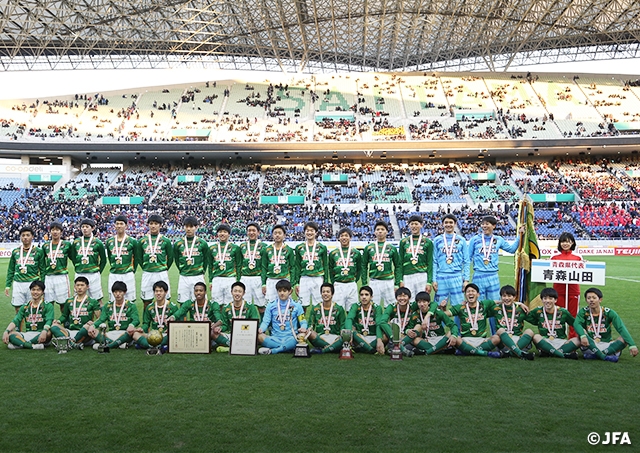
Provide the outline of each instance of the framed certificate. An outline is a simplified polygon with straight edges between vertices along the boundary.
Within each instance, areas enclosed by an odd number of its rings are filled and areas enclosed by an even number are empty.
[[[192,321],[188,322],[176,321],[169,324],[168,337],[168,353],[176,353],[207,354],[211,352],[211,340],[210,336],[211,330],[211,323],[207,321]]]
[[[231,320],[232,326],[232,331],[230,339],[230,355],[257,355],[259,321],[256,319],[250,319],[234,318]]]

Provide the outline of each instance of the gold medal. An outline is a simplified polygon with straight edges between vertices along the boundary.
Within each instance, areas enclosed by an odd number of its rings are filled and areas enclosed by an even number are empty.
[[[416,259],[411,259],[411,263],[412,265],[416,265],[418,262],[418,260]]]
[[[24,267],[23,266],[20,270],[20,271],[22,274],[26,274],[27,273],[27,269]]]
[[[595,342],[598,343],[602,340],[599,338],[595,338]]]
[[[324,329],[324,334],[329,334],[330,333],[330,329]]]
[[[368,336],[369,332],[369,331],[365,329],[364,331],[363,329],[363,335]]]
[[[349,270],[347,269],[343,269],[341,273],[343,275],[347,276],[349,274]]]
[[[489,263],[489,260],[486,259],[482,262],[486,265],[490,264]]]
[[[471,330],[471,334],[474,336],[475,336],[477,332],[474,328],[474,330]]]
[[[311,264],[308,264],[306,268],[308,269],[306,270],[312,270],[310,271],[314,270],[314,264],[310,263]]]
[[[249,263],[248,268],[251,270],[255,269],[255,264],[253,263]]]
[[[120,325],[115,325],[115,330],[120,330]]]
[[[281,325],[280,328],[281,331],[284,331],[285,330],[285,326],[283,325]]]
[[[51,263],[50,267],[53,269],[56,269],[56,263]]]
[[[194,260],[191,258],[187,258],[186,260],[186,264],[188,265],[192,265],[194,264]]]
[[[37,329],[37,324],[31,324],[31,329],[32,331],[36,331]]]
[[[115,261],[117,265],[118,264],[122,264],[122,258],[120,257],[116,257]]]
[[[81,263],[86,265],[89,264],[89,259],[87,258],[82,258]]]
[[[73,323],[74,325],[78,325],[80,322],[80,320],[78,319],[74,319]]]
[[[552,341],[556,338],[555,337],[551,335],[550,334],[547,338]]]
[[[384,266],[381,264],[377,266],[377,270],[381,272],[382,271],[384,270]]]
[[[153,256],[150,256],[149,261],[151,263],[155,263],[157,262],[157,258],[154,254]]]
[[[273,270],[275,271],[273,272],[277,274],[281,272],[281,267],[279,266],[275,266]]]
[[[447,258],[446,261],[447,264],[452,264],[453,260],[452,258]]]
[[[226,265],[224,264],[220,264],[219,267],[220,270],[224,270],[226,269]]]

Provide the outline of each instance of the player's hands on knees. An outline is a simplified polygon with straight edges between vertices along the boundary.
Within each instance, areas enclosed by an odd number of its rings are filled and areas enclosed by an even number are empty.
[[[2,339],[2,340],[4,344],[8,344],[9,342],[9,333],[5,331],[3,334]]]
[[[457,337],[455,337],[451,335],[449,338],[447,345],[450,347],[456,346],[457,344]]]
[[[630,354],[632,357],[636,357],[638,354],[638,348],[635,346],[631,346],[629,349]]]
[[[38,342],[44,344],[42,343],[46,343],[47,337],[47,331],[43,330],[39,336],[38,338]]]
[[[586,347],[590,345],[586,336],[582,338],[581,338],[580,342],[581,346],[582,346]]]
[[[415,339],[417,337],[417,333],[416,330],[411,329],[406,332],[407,334],[410,338]]]

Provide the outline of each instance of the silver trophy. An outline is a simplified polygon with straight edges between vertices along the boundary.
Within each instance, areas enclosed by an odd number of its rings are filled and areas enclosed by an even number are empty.
[[[52,338],[52,342],[55,348],[58,352],[58,354],[65,354],[70,350],[74,348],[74,344],[71,338],[67,336],[63,337],[56,337]]]
[[[97,349],[98,353],[109,353],[111,349],[107,346],[107,342],[108,340],[106,334],[107,326],[105,323],[101,323],[98,328],[100,333],[101,339],[101,340]]]

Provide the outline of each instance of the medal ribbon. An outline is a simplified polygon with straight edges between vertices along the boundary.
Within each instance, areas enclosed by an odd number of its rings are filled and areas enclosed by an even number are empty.
[[[198,311],[198,305],[197,300],[194,305],[196,322],[197,321],[203,321],[207,320],[205,318],[208,305],[208,298],[205,294],[205,301],[202,308],[202,312],[200,314]]]
[[[308,264],[313,264],[315,260],[316,254],[317,241],[314,241],[313,247],[310,253],[309,249],[308,242],[305,242],[305,248]]]
[[[408,304],[406,307],[404,318],[402,317],[399,308],[400,310],[399,304],[397,307],[396,305],[396,310],[400,327],[400,333],[403,333],[408,322],[409,316],[411,310],[410,310]]]
[[[164,327],[165,323],[166,315],[167,304],[168,306],[166,299],[162,310],[162,316],[160,316],[158,309],[157,300],[155,304],[156,320],[158,327]]]
[[[23,256],[23,247],[20,247],[19,267],[22,269],[26,269],[27,263],[33,248],[33,243],[32,243],[27,252],[26,256]]]
[[[235,304],[231,303],[231,308],[232,318],[242,318],[242,313],[244,309],[245,301],[243,300],[239,311],[236,315],[236,313],[234,309],[234,305]]]
[[[281,261],[282,253],[285,246],[283,243],[278,251],[275,246],[275,244],[273,248],[274,252],[274,266],[278,267],[282,264]]]
[[[602,315],[604,310],[600,306],[600,314],[599,312],[597,327],[596,326],[594,318],[592,313],[590,309],[589,312],[592,325],[594,329],[594,338],[599,339],[601,338],[601,327]]]
[[[452,259],[453,255],[453,251],[455,244],[455,234],[452,235],[452,241],[450,247],[447,243],[447,236],[445,232],[443,235],[444,249],[447,259]]]
[[[219,264],[220,265],[225,266],[225,259],[230,242],[226,243],[223,251],[221,251],[220,243],[218,241],[217,246],[218,255],[217,260]]]
[[[87,245],[85,247],[84,236],[81,237],[81,245],[80,252],[82,257],[86,260],[88,259],[88,255],[91,245],[92,242],[94,238],[93,234],[89,237],[89,241]]]
[[[193,240],[191,247],[188,246],[188,241],[186,235],[184,238],[186,255],[188,260],[193,260],[193,258],[192,258],[195,248],[197,236],[194,235]]]
[[[374,244],[375,248],[375,256],[374,258],[378,266],[383,265],[383,259],[386,248],[388,243],[385,241],[383,245],[382,250],[383,251],[379,252],[378,247],[378,243],[377,240]]]
[[[290,305],[291,299],[287,299],[287,304],[284,311],[284,316],[280,309],[281,301],[278,301],[277,305],[278,313],[278,321],[281,328],[285,326],[286,320],[286,315],[289,309]],[[293,332],[293,322],[291,322],[291,327]],[[294,338],[295,336],[295,331],[294,333]]]
[[[156,257],[157,254],[159,250],[158,246],[161,238],[161,234],[157,235],[155,244],[153,244],[152,237],[150,233],[148,235],[148,240],[150,247],[150,256]]]
[[[32,310],[33,306],[33,301],[32,299],[31,303],[29,307],[30,313],[29,319],[30,317],[30,323],[33,327],[37,325],[37,316],[36,316],[40,308],[43,299],[41,299],[38,304],[35,310],[35,312]]]
[[[346,259],[345,257],[341,246],[338,248],[340,256],[340,260],[338,264],[341,266],[344,271],[348,271],[349,269],[348,265],[351,254],[352,248],[351,244],[349,244],[349,245]]]
[[[57,257],[60,250],[62,244],[62,240],[60,240],[57,245],[55,252],[53,250],[53,241],[50,242],[49,247],[49,258],[53,265],[57,265]]]
[[[72,317],[74,320],[78,319],[79,321],[80,317],[80,313],[81,313],[84,302],[87,300],[88,296],[85,294],[84,298],[80,301],[80,305],[76,306],[76,302],[78,302],[77,297],[76,295],[72,303]]]
[[[469,308],[468,304],[466,305],[465,306],[471,326],[471,330],[478,330],[478,326],[479,306],[479,302],[476,302],[475,313],[473,319],[472,317]]]
[[[422,234],[420,234],[418,240],[417,245],[414,246],[413,241],[413,236],[410,236],[409,240],[410,244],[409,250],[411,254],[413,260],[418,260],[418,250],[419,250],[422,238]]]
[[[123,301],[119,313],[117,313],[117,307],[116,302],[114,299],[113,306],[113,315],[112,313],[115,323],[113,323],[117,326],[121,326],[121,321],[124,311],[126,305],[126,301]]]
[[[365,319],[364,312],[361,305],[361,321],[362,319],[363,330],[364,330],[368,331],[369,329],[370,318],[372,307],[372,305],[369,305],[366,318]]]
[[[247,244],[247,250],[249,262],[250,266],[252,263],[255,267],[257,253],[258,245],[258,240],[255,241],[255,243],[253,251],[252,252],[250,242],[248,239]]]
[[[490,261],[491,252],[494,239],[493,235],[491,236],[489,242],[489,246],[487,247],[484,234],[482,236],[482,244],[483,242],[482,250],[483,256],[485,261]]]
[[[546,311],[543,307],[543,313],[545,320],[545,324],[547,328],[548,332],[548,334],[555,337],[556,336],[555,329],[556,325],[557,313],[558,309],[557,306],[554,306],[554,312],[552,320],[553,324],[553,327],[550,326]]]
[[[118,246],[118,239],[117,234],[114,238],[114,252],[117,258],[121,260],[122,258],[122,253],[124,248],[125,242],[128,236],[125,234],[121,243]]]
[[[425,332],[425,337],[428,337],[428,335],[430,328],[430,320],[431,314],[429,313],[427,314],[426,323],[424,318],[423,313],[419,310],[418,310],[420,315],[421,323]],[[426,328],[425,325],[425,323],[426,324]]]
[[[334,307],[335,303],[332,302],[329,312],[327,317],[326,318],[324,312],[324,308],[322,305],[320,306],[321,318],[321,322],[324,326],[325,330],[330,330],[330,326],[332,318],[332,314]]]
[[[503,302],[502,307],[504,318],[507,328],[507,333],[509,334],[513,334],[514,332],[515,322],[515,318],[516,312],[517,310],[515,306],[512,306],[511,322],[510,320],[509,322],[509,318],[506,306]]]

